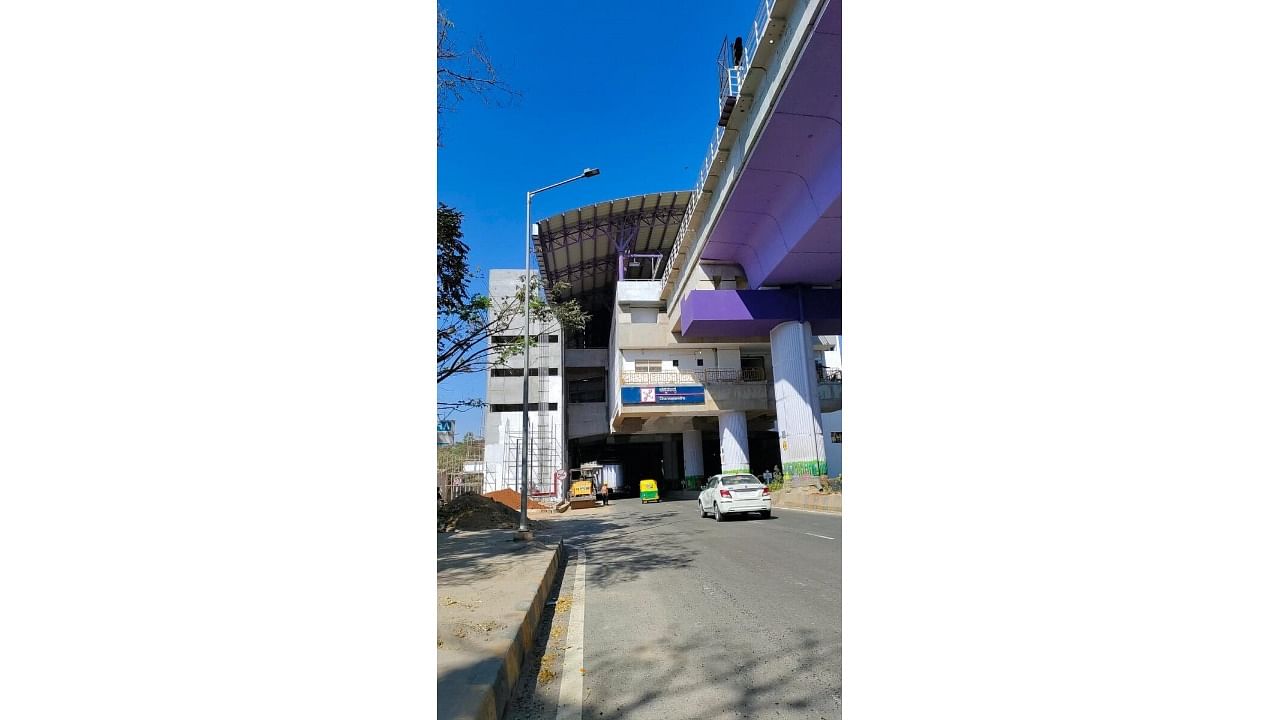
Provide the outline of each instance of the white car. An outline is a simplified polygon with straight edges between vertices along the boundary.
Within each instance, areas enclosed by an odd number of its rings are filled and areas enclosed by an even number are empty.
[[[768,487],[753,475],[747,474],[725,474],[712,476],[703,487],[698,498],[699,515],[704,518],[711,514],[718,521],[723,521],[727,515],[737,513],[757,512],[767,519],[771,514],[771,499]]]

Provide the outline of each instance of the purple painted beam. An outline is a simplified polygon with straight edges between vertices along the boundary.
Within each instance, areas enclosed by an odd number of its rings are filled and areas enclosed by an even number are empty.
[[[744,269],[751,287],[799,284],[817,285],[834,283],[841,276],[841,105],[840,30],[841,2],[833,0],[824,12],[788,84],[767,123],[746,166],[739,173],[723,211],[702,252],[701,259],[735,263]]]
[[[690,292],[681,304],[681,330],[684,337],[713,337],[734,338],[764,336],[782,322],[808,320],[815,335],[841,335],[841,310],[839,289],[799,289],[762,290],[697,290]]]

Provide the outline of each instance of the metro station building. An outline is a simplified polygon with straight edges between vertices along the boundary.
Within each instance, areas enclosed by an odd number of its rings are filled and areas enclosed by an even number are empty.
[[[777,465],[792,479],[840,475],[841,339],[840,0],[764,0],[748,35],[721,48],[720,117],[694,190],[650,193],[593,204],[544,218],[535,224],[538,271],[546,288],[561,282],[592,317],[583,331],[564,332],[552,325],[531,329],[538,338],[530,375],[531,493],[559,494],[558,471],[590,462],[621,465],[627,485],[652,477],[668,489],[693,486],[712,474],[743,471],[758,474]],[[487,486],[518,488],[523,356],[490,369],[485,427]],[[523,270],[493,270],[490,275],[491,296],[510,296],[523,281]]]

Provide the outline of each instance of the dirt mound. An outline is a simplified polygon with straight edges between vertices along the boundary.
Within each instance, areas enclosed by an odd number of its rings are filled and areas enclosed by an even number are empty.
[[[465,494],[440,507],[439,511],[438,528],[443,530],[516,529],[519,525],[519,512],[491,498],[473,494]],[[537,527],[537,523],[529,521],[530,528]]]
[[[494,492],[485,493],[485,497],[489,497],[518,512],[520,507],[520,493],[510,489],[505,489]],[[529,498],[527,506],[527,510],[544,509],[548,507],[534,500],[533,498]]]

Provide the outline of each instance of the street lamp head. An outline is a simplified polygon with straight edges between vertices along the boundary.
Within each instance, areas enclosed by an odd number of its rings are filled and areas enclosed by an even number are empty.
[[[589,168],[583,170],[583,177],[590,177],[595,176],[600,174],[600,170],[597,168]]]

